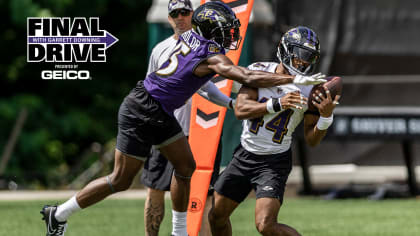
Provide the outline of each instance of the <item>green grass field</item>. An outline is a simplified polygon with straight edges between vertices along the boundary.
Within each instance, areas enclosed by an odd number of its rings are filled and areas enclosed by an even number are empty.
[[[333,236],[376,235],[385,236],[420,235],[420,201],[415,199],[407,200],[370,201],[364,200],[344,200],[326,201],[313,198],[295,198],[287,199],[279,214],[279,221],[291,225],[304,235],[323,236]],[[135,236],[144,235],[143,212],[144,200],[106,200],[86,210],[77,213],[70,218],[68,230],[65,236]],[[39,212],[45,201],[0,201],[0,236],[38,236],[45,235],[44,223]],[[231,218],[233,227],[233,235],[247,236],[252,235],[258,235],[254,225],[254,213],[255,199],[249,199],[240,205]],[[161,235],[170,235],[171,224],[170,207],[170,201],[167,201],[166,213],[164,221],[161,227]],[[51,204],[57,201],[46,201]]]

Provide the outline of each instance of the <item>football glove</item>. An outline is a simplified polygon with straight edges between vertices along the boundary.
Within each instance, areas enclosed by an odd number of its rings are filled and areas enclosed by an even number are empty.
[[[326,77],[325,75],[321,73],[319,73],[309,76],[304,76],[299,74],[295,76],[294,80],[293,78],[293,83],[299,85],[314,85],[326,82],[327,80],[323,79]]]

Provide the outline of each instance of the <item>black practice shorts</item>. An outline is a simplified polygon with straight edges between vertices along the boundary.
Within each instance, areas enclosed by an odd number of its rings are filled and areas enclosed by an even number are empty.
[[[248,195],[253,188],[257,198],[277,198],[282,202],[287,180],[292,168],[291,150],[279,154],[267,155],[257,155],[247,151],[240,145],[234,150],[233,158],[224,171],[223,171],[215,185],[216,192],[239,203],[243,201]]]
[[[168,115],[157,101],[152,98],[142,85],[142,83],[138,83],[141,85],[137,85],[124,100],[120,107],[118,115],[118,131],[116,149],[127,155],[141,160],[145,160],[149,156],[152,145],[159,147],[161,147],[171,143],[184,135],[180,126],[175,118],[175,117]]]
[[[146,160],[141,176],[141,182],[146,186],[150,188],[165,191],[169,191],[170,187],[173,170],[173,166],[156,148],[152,148],[151,156]],[[219,142],[219,144],[216,156],[211,180],[208,193],[209,196],[213,194],[214,190],[214,185],[219,175],[222,150],[222,142]]]

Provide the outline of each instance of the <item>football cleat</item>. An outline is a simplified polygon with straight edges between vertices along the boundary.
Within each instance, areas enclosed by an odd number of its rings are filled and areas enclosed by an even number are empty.
[[[55,213],[57,209],[57,206],[53,206],[45,205],[41,211],[40,212],[43,216],[42,220],[44,220],[46,224],[47,230],[46,236],[64,236],[67,226],[67,222],[59,222],[55,217]]]

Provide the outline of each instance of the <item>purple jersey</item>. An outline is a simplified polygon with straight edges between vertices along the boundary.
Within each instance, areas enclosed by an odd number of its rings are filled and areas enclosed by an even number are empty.
[[[225,54],[225,50],[213,41],[204,38],[197,34],[193,30],[189,30],[181,35],[169,59],[157,70],[147,75],[146,79],[144,81],[144,87],[152,97],[160,103],[163,108],[168,114],[173,115],[173,111],[181,106],[203,85],[215,75],[214,72],[203,77],[199,77],[193,74],[196,67],[204,60],[212,56],[219,54]]]

